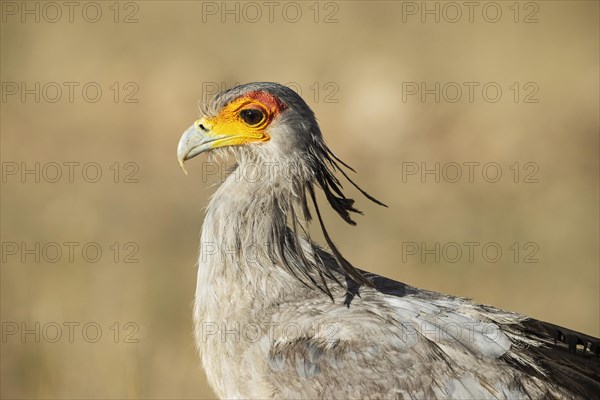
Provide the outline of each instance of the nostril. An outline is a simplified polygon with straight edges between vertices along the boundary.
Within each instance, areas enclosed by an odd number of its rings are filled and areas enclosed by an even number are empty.
[[[202,131],[207,132],[208,130],[203,124],[199,124],[198,126]]]

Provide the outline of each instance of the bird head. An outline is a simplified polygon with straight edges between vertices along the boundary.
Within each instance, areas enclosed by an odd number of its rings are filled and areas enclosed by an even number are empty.
[[[226,148],[240,162],[249,157],[255,162],[302,163],[317,162],[314,158],[326,148],[313,112],[300,96],[290,88],[276,83],[260,82],[238,86],[217,95],[203,107],[202,116],[186,130],[180,140],[177,151],[179,163],[184,171],[184,162],[202,153]]]

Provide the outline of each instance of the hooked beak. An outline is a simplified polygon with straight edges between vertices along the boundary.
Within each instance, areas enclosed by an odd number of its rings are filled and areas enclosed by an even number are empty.
[[[212,133],[201,120],[197,121],[184,132],[179,141],[177,149],[177,154],[179,165],[187,176],[187,172],[184,166],[184,162],[198,155],[211,149],[214,142],[227,136],[210,134]]]
[[[233,124],[229,123],[223,124],[225,126],[213,125],[208,119],[203,118],[198,120],[184,132],[178,144],[177,153],[179,163],[183,171],[188,174],[184,167],[184,162],[202,153],[215,148],[230,146],[237,146],[252,143],[269,141],[270,137],[263,127],[253,128],[240,124]]]

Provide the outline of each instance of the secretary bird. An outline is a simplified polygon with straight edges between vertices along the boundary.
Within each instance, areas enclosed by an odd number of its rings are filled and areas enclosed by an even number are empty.
[[[581,333],[465,299],[415,288],[356,268],[343,257],[326,230],[316,196],[316,187],[322,190],[328,203],[345,222],[354,225],[351,214],[358,212],[352,200],[344,195],[337,172],[369,200],[384,205],[355,184],[343,168],[352,169],[333,154],[326,144],[311,109],[296,92],[278,83],[248,83],[220,93],[203,106],[202,117],[185,131],[178,144],[177,155],[180,164],[204,152],[236,158],[237,165],[212,196],[203,225],[194,312],[195,336],[206,376],[215,393],[222,398],[298,398],[493,399],[600,398],[600,340]],[[323,248],[311,241],[308,225],[315,214],[329,250]],[[245,171],[243,179],[235,171]]]

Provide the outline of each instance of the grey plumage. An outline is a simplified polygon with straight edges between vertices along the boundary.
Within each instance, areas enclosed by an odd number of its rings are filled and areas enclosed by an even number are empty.
[[[326,145],[312,111],[292,89],[274,83],[251,83],[220,93],[202,109],[204,118],[185,131],[178,148],[180,163],[204,151],[223,156],[231,155],[236,158],[238,171],[251,165],[261,179],[235,179],[235,173],[227,178],[212,197],[203,224],[194,315],[196,340],[207,377],[217,395],[223,398],[590,398],[600,394],[599,340],[514,313],[472,303],[468,300],[419,289],[354,268],[341,254],[327,233],[315,195],[315,186],[322,189],[330,206],[347,222],[353,224],[350,213],[355,212],[354,201],[344,196],[337,172],[349,180],[343,164]],[[239,140],[239,136],[216,134],[218,116],[232,103],[248,95],[274,102],[275,112],[265,129],[268,140],[214,148],[215,139]],[[312,242],[307,229],[314,213],[326,238],[329,252]],[[349,181],[371,200],[380,203]]]

